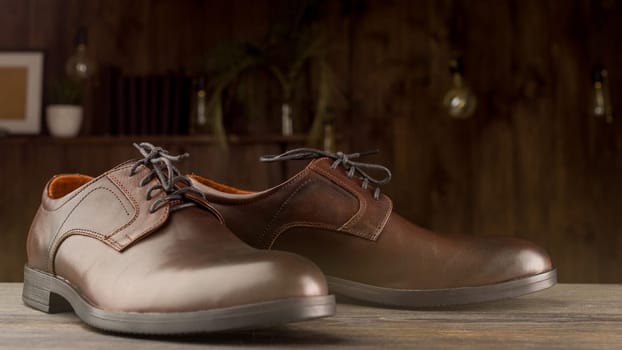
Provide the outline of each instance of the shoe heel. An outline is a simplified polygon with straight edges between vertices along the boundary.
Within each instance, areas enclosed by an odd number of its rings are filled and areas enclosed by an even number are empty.
[[[71,305],[61,296],[51,291],[54,281],[53,277],[41,272],[29,268],[25,265],[24,270],[24,281],[22,297],[25,304],[35,309],[48,313],[57,313],[71,311],[72,309]]]

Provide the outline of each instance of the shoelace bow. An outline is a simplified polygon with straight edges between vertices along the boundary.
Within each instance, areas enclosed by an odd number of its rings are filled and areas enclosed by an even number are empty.
[[[149,212],[153,213],[168,203],[176,200],[183,201],[185,194],[191,192],[203,197],[203,194],[197,189],[193,187],[189,178],[181,174],[179,170],[171,163],[177,161],[189,156],[188,153],[177,155],[171,155],[161,147],[158,147],[146,142],[138,144],[134,143],[134,147],[137,148],[144,158],[135,162],[130,171],[129,176],[134,176],[139,166],[144,166],[151,170],[150,173],[144,176],[139,183],[140,187],[144,186],[155,178],[158,178],[158,184],[154,185],[148,189],[146,199],[151,201],[153,192],[157,190],[163,191],[165,195],[155,200],[149,208]],[[195,203],[190,201],[186,201],[171,207],[172,211],[195,205]],[[182,184],[186,186],[178,186]]]
[[[380,190],[379,186],[386,184],[391,180],[392,173],[387,167],[377,164],[359,162],[353,161],[353,159],[379,152],[374,151],[346,154],[342,152],[333,153],[315,149],[307,148],[297,148],[278,155],[267,155],[260,157],[260,161],[265,162],[271,162],[293,160],[306,160],[326,157],[334,160],[330,167],[333,169],[340,165],[346,169],[348,178],[353,178],[356,174],[362,182],[361,187],[366,190],[371,182],[376,186],[372,197],[377,201],[380,197]],[[366,171],[372,170],[384,172],[386,177],[378,179],[367,173]]]

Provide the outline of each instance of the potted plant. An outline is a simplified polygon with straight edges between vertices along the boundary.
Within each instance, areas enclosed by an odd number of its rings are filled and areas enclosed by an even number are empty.
[[[279,84],[281,96],[281,118],[283,135],[290,135],[293,131],[293,125],[298,114],[292,112],[295,93],[304,77],[306,69],[313,68],[317,87],[313,94],[313,115],[307,141],[310,146],[319,146],[324,124],[329,120],[328,109],[336,91],[334,78],[327,59],[328,34],[316,25],[319,1],[309,1],[286,3],[283,18],[273,24],[264,39],[257,43],[249,42],[239,42],[225,43],[211,51],[207,60],[207,73],[211,77],[210,92],[206,109],[210,120],[213,124],[214,135],[221,145],[226,143],[226,133],[223,126],[224,104],[223,97],[226,90],[235,88],[235,84],[240,81],[242,76],[255,72],[265,72]]]
[[[82,96],[82,87],[76,82],[69,79],[61,79],[50,84],[49,91],[49,99],[50,103],[46,108],[46,119],[48,128],[51,134],[56,137],[74,137],[78,135],[82,122],[83,117]]]

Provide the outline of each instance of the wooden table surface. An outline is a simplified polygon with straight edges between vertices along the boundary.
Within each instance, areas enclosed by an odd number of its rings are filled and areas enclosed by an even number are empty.
[[[291,349],[304,347],[310,349],[522,349],[622,349],[622,285],[601,285],[563,284],[542,292],[510,300],[464,307],[429,310],[396,310],[340,303],[336,317],[306,322],[270,329],[186,337],[135,337],[114,335],[99,332],[83,324],[71,313],[48,315],[24,306],[21,300],[22,285],[18,283],[0,283],[0,349],[172,349],[198,348],[223,349],[254,347],[265,349]]]

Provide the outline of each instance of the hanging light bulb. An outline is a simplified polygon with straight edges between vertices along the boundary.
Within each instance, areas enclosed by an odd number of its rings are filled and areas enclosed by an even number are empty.
[[[592,76],[593,92],[591,107],[591,112],[594,117],[599,118],[604,118],[606,123],[613,123],[613,118],[608,85],[608,71],[601,66],[598,65],[594,67]]]
[[[457,57],[450,62],[450,71],[452,74],[452,86],[443,99],[443,104],[451,117],[458,119],[465,119],[471,116],[475,110],[477,102],[476,98],[472,91],[465,82],[463,78],[464,70],[463,62],[461,57]]]
[[[85,80],[93,76],[96,70],[96,63],[90,59],[87,53],[88,33],[86,27],[82,26],[79,29],[76,36],[75,45],[76,45],[74,53],[68,60],[66,64],[66,72],[70,78],[77,80]]]

